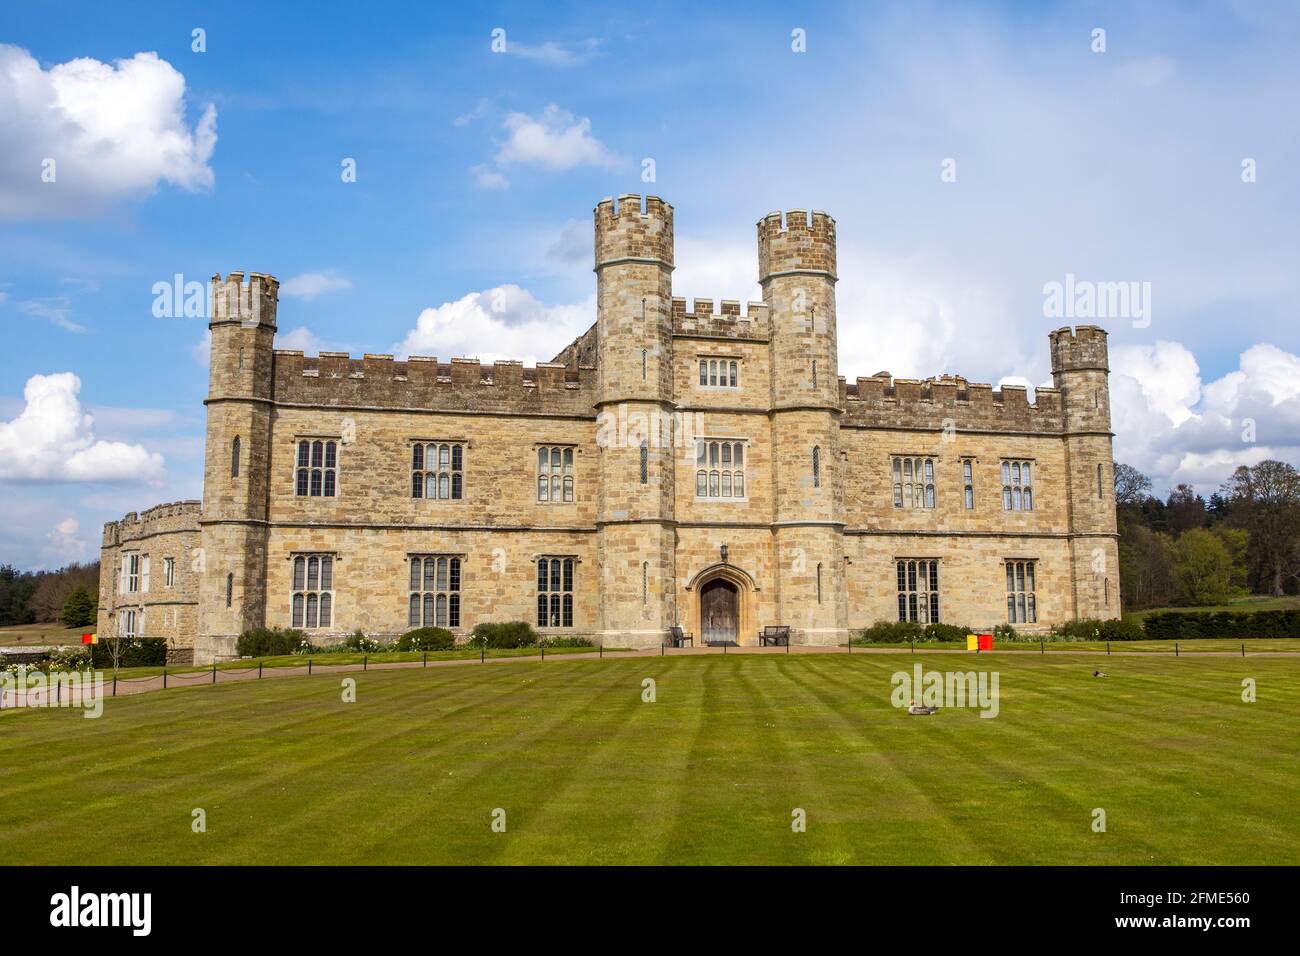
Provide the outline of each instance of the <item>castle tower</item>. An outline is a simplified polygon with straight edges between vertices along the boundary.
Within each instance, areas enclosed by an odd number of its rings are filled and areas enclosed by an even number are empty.
[[[247,629],[265,624],[266,532],[269,472],[273,354],[279,281],[268,275],[252,273],[246,286],[243,273],[231,272],[225,280],[215,274],[211,288],[211,345],[203,509],[200,530],[199,628],[194,652],[197,664],[234,657],[237,636]]]
[[[774,492],[774,540],[780,620],[792,626],[797,642],[812,644],[836,644],[848,638],[843,536],[844,527],[839,419],[840,415],[835,313],[836,253],[835,221],[827,213],[792,210],[785,214],[771,213],[757,224],[759,280],[771,318],[771,431]]]
[[[676,623],[674,492],[672,303],[671,276],[673,268],[673,207],[656,197],[632,195],[620,195],[616,204],[607,198],[595,207],[595,270],[597,277],[598,392],[599,498],[597,513],[599,564],[600,617],[598,625],[603,641],[613,646],[651,647],[661,643],[668,628]]]
[[[1050,333],[1053,380],[1063,396],[1069,527],[1073,573],[1074,612],[1077,618],[1110,618],[1119,617],[1118,557],[1108,376],[1107,332],[1096,326],[1079,326],[1075,330],[1065,327]]]

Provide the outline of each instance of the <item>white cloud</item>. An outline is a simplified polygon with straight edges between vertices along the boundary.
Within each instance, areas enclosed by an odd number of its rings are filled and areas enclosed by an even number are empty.
[[[495,157],[501,167],[512,164],[533,165],[554,171],[562,171],[581,166],[614,167],[620,162],[603,143],[592,135],[590,118],[578,118],[552,103],[536,118],[524,113],[509,113],[503,125],[510,135]]]
[[[209,162],[216,143],[216,111],[209,104],[192,130],[185,120],[185,77],[155,53],[146,51],[108,65],[92,58],[78,58],[44,70],[32,55],[19,47],[0,44],[0,143],[0,217],[74,216],[92,212],[112,200],[145,196],[164,181],[188,190],[208,189],[214,181]],[[54,182],[43,181],[48,159],[54,161]]]
[[[14,308],[24,314],[44,319],[54,325],[67,331],[79,333],[87,331],[86,327],[75,322],[67,317],[71,309],[70,300],[66,297],[59,297],[49,300],[29,300],[14,302]]]
[[[1273,457],[1293,461],[1300,457],[1300,357],[1268,344],[1257,344],[1240,354],[1238,368],[1207,384],[1202,384],[1195,357],[1181,343],[1162,341],[1152,346],[1129,346],[1112,349],[1111,403],[1117,460],[1132,464],[1152,477],[1158,494],[1180,481],[1198,485],[1207,495],[1226,479],[1235,467]]]
[[[592,219],[569,219],[545,249],[547,259],[565,264],[579,263],[589,267],[593,259],[594,240]]]
[[[79,378],[70,372],[48,375],[35,375],[28,380],[24,389],[25,407],[14,420],[0,423],[0,478],[31,481],[152,481],[162,477],[164,464],[162,456],[148,451],[140,445],[96,440],[93,433],[93,416],[83,412],[78,397],[81,385]]]
[[[599,43],[596,39],[587,39],[581,43],[568,45],[549,40],[533,45],[507,40],[504,51],[508,55],[516,56],[534,62],[551,66],[567,67],[580,65],[591,59],[597,51]]]
[[[81,526],[76,518],[68,517],[59,522],[46,535],[47,544],[42,550],[41,556],[44,560],[44,567],[59,567],[75,561],[83,560],[90,550],[86,541],[77,535]]]
[[[301,326],[283,333],[277,333],[273,346],[278,349],[299,350],[305,353],[319,353],[326,344],[305,326]]]
[[[477,185],[481,188],[499,191],[509,189],[509,181],[505,175],[483,164],[478,164],[470,168],[470,172],[474,178]]]
[[[434,356],[444,360],[456,357],[477,357],[486,362],[498,360],[520,360],[528,364],[548,361],[595,322],[595,294],[582,302],[548,307],[518,285],[506,285],[465,296],[458,300],[423,310],[417,320],[416,326],[393,350],[402,360],[411,355]]]
[[[284,280],[280,286],[280,294],[285,297],[302,299],[309,301],[323,294],[351,289],[351,280],[330,270],[329,272],[310,272],[297,275]]]

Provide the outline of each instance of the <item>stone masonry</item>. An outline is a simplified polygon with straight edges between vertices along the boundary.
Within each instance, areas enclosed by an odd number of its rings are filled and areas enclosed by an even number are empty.
[[[761,304],[673,298],[673,208],[659,198],[625,195],[595,206],[596,324],[547,363],[528,368],[517,362],[321,353],[317,358],[274,347],[279,282],[265,274],[214,276],[204,500],[155,508],[105,525],[99,632],[118,634],[134,608],[137,633],[167,637],[177,655],[203,663],[234,657],[237,634],[253,626],[305,626],[315,643],[329,643],[357,630],[387,638],[424,623],[448,626],[463,638],[478,621],[527,620],[548,635],[584,636],[611,646],[657,646],[676,624],[701,639],[752,644],[763,625],[788,625],[796,643],[843,644],[853,629],[905,615],[985,629],[1009,621],[1030,632],[1079,617],[1117,617],[1119,610],[1106,333],[1091,325],[1049,333],[1055,388],[1000,388],[947,375],[922,381],[895,379],[885,372],[847,384],[837,373],[836,224],[825,212],[769,213],[757,226]],[[148,592],[123,590],[132,554],[151,559]],[[160,589],[164,559],[174,558],[172,586]]]

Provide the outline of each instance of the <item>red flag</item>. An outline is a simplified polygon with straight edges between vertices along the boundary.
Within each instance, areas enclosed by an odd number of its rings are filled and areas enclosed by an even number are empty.
[[[978,647],[980,651],[993,650],[993,635],[990,633],[986,634],[978,634]]]
[[[85,646],[92,643],[92,635],[89,633],[83,633],[82,638],[82,642]]]

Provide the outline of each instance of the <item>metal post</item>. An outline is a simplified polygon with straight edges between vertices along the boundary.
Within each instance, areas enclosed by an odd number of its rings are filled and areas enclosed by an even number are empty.
[[[1045,654],[1045,640],[1040,637],[1040,656]]]
[[[262,679],[263,673],[263,662],[259,661],[258,670],[259,680]]]
[[[603,638],[599,646],[599,659],[603,659]]]
[[[115,672],[113,677],[112,692],[112,696],[116,698],[117,682],[117,676]]]
[[[915,653],[915,643],[913,638],[909,642],[911,650],[910,652],[913,654]]]
[[[167,672],[165,666],[163,669],[163,688],[166,689],[167,687]]]
[[[308,669],[309,667],[309,675],[311,675],[312,671],[312,660],[309,656]]]
[[[544,661],[545,657],[545,645],[544,641],[540,645],[541,656],[541,660]]]
[[[481,663],[485,661],[485,649],[486,645],[485,644],[481,646]]]
[[[1108,641],[1106,645],[1107,651],[1107,656],[1110,656],[1111,651],[1110,650],[1110,642]]]
[[[1179,644],[1176,640],[1175,646],[1176,652],[1176,657],[1179,656]]]
[[[1244,659],[1245,655],[1244,641],[1241,645],[1241,655]]]
[[[665,656],[664,655],[664,651],[665,645],[661,643],[661,657]]]
[[[215,685],[217,676],[217,668],[214,660],[212,671],[212,684]]]
[[[363,671],[368,670],[368,655],[363,655]]]
[[[423,657],[423,665],[421,666],[427,667],[427,652],[424,652]]]

